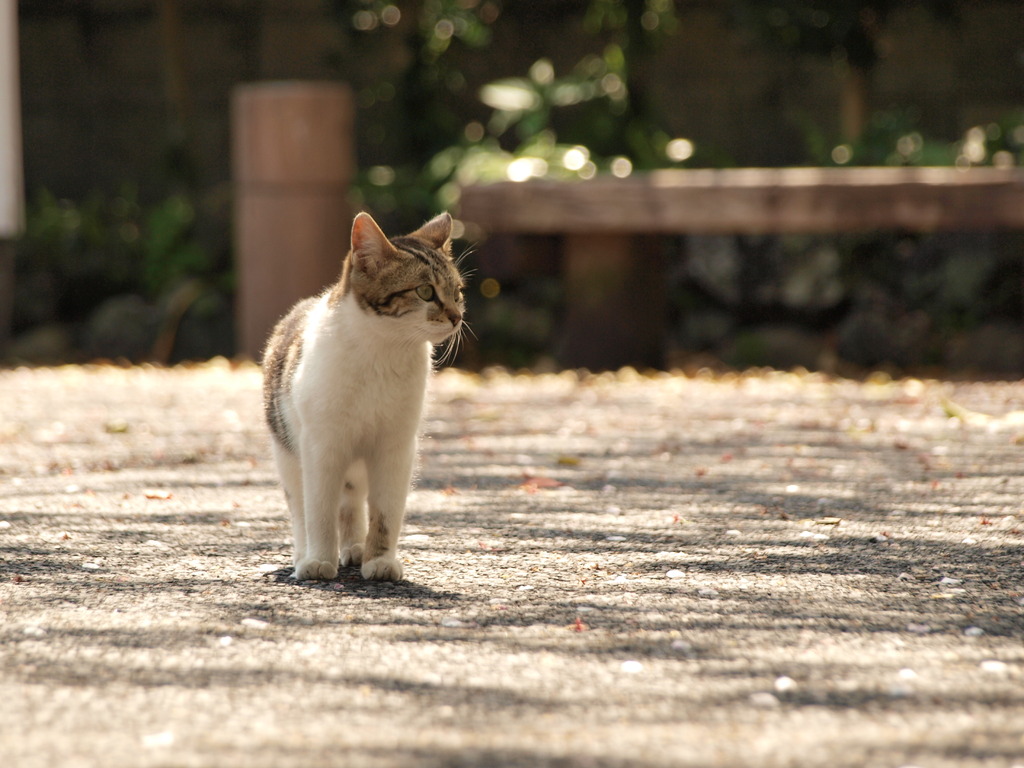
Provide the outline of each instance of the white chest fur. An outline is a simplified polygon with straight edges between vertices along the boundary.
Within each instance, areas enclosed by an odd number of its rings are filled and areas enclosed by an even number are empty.
[[[303,339],[303,355],[292,382],[291,405],[299,435],[299,445],[312,438],[317,443],[341,440],[349,442],[360,458],[382,440],[401,438],[414,439],[420,420],[430,366],[431,344],[424,342],[411,343],[389,329],[392,319],[374,317],[359,309],[351,299],[344,299],[332,307],[324,296],[309,315]]]

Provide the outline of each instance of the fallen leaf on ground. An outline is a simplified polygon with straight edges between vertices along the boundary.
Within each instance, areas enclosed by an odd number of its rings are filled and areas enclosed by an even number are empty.
[[[1018,425],[1024,423],[1024,411],[1013,411],[1000,416],[995,416],[968,409],[948,399],[943,399],[942,404],[943,410],[948,417],[955,418],[968,425],[980,426],[995,422],[1008,425]]]
[[[523,480],[518,487],[523,490],[529,493],[534,493],[541,489],[549,489],[561,487],[566,484],[553,478],[524,475]]]

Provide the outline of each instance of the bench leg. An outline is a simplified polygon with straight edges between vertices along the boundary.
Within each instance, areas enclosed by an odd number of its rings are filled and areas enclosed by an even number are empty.
[[[557,352],[558,362],[568,367],[584,367],[596,370],[615,369],[627,365],[642,367],[656,367],[664,365],[664,341],[666,329],[666,261],[663,241],[656,236],[602,235],[568,235],[564,241],[564,270],[567,310],[562,335]]]

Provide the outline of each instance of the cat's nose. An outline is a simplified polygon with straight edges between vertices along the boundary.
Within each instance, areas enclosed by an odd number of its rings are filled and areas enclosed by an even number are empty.
[[[453,327],[457,327],[462,320],[462,314],[459,312],[451,310],[446,310],[446,315]]]

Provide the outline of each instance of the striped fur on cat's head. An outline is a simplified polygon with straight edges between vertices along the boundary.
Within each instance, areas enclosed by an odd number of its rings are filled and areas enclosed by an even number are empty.
[[[388,239],[368,213],[358,213],[353,222],[350,252],[346,258],[341,279],[332,298],[338,300],[351,295],[362,310],[394,323],[396,331],[436,344],[443,342],[462,328],[464,310],[463,281],[451,253],[452,217],[444,212],[408,235]]]

